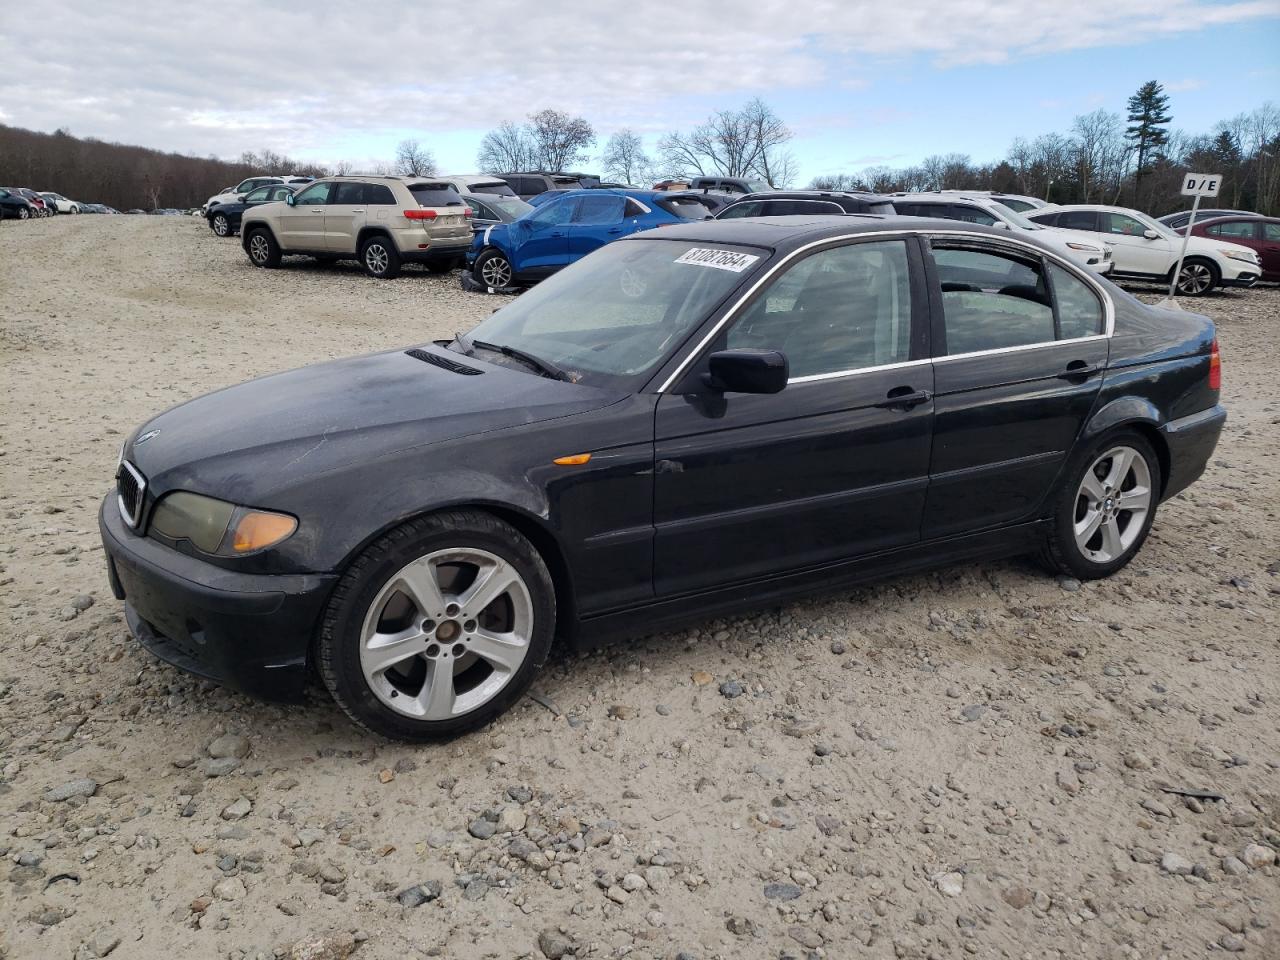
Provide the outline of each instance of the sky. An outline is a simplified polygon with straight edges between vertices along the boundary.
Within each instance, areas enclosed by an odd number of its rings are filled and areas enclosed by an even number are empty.
[[[303,160],[364,165],[393,159],[396,142],[414,137],[431,150],[442,172],[471,173],[484,131],[548,106],[588,118],[600,136],[597,155],[609,133],[627,127],[643,135],[651,152],[664,132],[690,129],[716,109],[733,108],[759,95],[790,125],[801,184],[817,175],[915,163],[931,154],[959,152],[979,161],[999,159],[1015,137],[1068,129],[1073,116],[1100,108],[1123,112],[1128,96],[1145,80],[1160,80],[1172,100],[1173,127],[1207,133],[1217,121],[1280,99],[1280,0],[902,0],[750,0],[736,5],[700,0],[652,0],[642,4],[487,1],[473,30],[457,4],[308,0],[307,4],[220,2],[176,5],[170,0],[41,0],[38,43],[8,20],[0,35],[0,123],[225,158],[266,148]]]

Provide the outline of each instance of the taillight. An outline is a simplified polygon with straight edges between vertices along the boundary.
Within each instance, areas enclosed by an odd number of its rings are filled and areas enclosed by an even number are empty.
[[[432,220],[436,219],[438,214],[435,210],[425,209],[411,209],[404,210],[404,215],[407,219],[414,220]]]
[[[1211,390],[1221,390],[1221,363],[1218,343],[1215,337],[1212,345],[1210,354],[1208,384]]]
[[[472,217],[474,213],[471,207],[465,207],[463,213],[464,217]]]

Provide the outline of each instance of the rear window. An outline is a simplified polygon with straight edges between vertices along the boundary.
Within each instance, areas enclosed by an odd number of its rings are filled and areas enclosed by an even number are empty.
[[[445,183],[423,183],[409,186],[409,190],[421,207],[463,206],[464,202],[452,185]]]
[[[659,198],[654,201],[656,205],[669,213],[684,219],[695,220],[702,220],[710,216],[710,212],[706,206],[695,198],[687,197],[678,197],[676,198]]]
[[[506,182],[499,181],[484,183],[475,183],[468,185],[468,192],[476,194],[481,194],[513,197],[517,195]]]

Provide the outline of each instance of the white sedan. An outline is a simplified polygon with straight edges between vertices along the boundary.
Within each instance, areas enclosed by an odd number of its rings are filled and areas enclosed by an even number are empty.
[[[1111,278],[1166,283],[1170,281],[1182,247],[1183,238],[1164,225],[1137,210],[1103,205],[1069,205],[1031,215],[1031,220],[1062,231],[1068,231],[1090,242],[1105,242],[1113,246],[1115,267]],[[1187,244],[1186,256],[1177,286],[1177,293],[1188,296],[1204,295],[1217,287],[1250,287],[1260,279],[1261,266],[1256,252],[1245,246],[1207,237],[1191,236]]]

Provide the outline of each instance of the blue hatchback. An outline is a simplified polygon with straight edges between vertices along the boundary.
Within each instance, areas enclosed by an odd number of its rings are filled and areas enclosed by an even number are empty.
[[[705,206],[655,191],[605,189],[565,191],[511,223],[493,225],[477,235],[466,259],[475,281],[492,290],[534,281],[554,272],[614,240],[648,229],[707,218]]]

